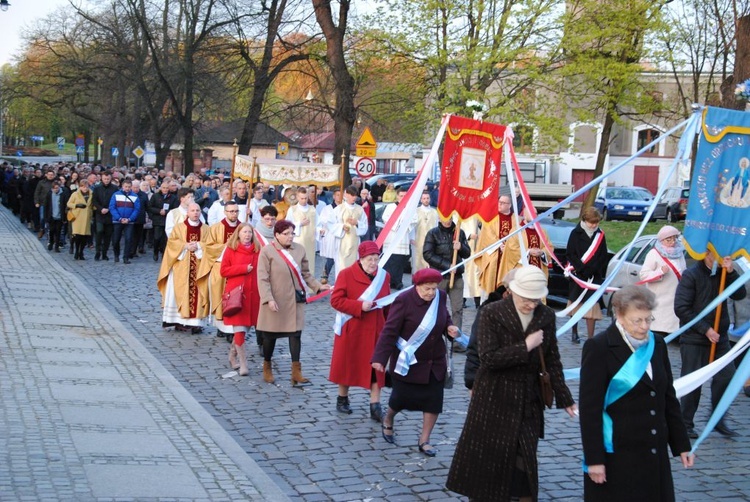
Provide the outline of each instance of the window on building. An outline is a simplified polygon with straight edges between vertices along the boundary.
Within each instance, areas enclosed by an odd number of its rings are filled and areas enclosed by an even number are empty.
[[[639,151],[647,145],[653,141],[659,138],[661,133],[655,129],[644,129],[638,132],[637,149]],[[644,151],[644,155],[658,155],[658,145],[653,145],[650,149],[645,152]]]

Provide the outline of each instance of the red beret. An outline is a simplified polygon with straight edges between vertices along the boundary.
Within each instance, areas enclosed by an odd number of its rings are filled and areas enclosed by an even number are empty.
[[[379,248],[375,241],[363,241],[358,248],[358,252],[359,258],[363,258],[367,256],[375,254],[379,254]]]
[[[426,283],[440,283],[443,278],[442,274],[438,270],[431,268],[426,268],[419,271],[413,274],[412,278],[412,282],[414,285],[418,285]]]
[[[280,234],[287,230],[289,228],[290,228],[294,229],[295,227],[294,223],[288,220],[286,220],[282,219],[282,220],[277,221],[274,227],[274,234]]]

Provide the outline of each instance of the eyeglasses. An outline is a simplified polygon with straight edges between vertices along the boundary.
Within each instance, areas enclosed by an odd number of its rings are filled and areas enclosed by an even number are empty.
[[[639,326],[643,325],[650,326],[655,319],[654,315],[647,318],[635,319],[629,319],[625,318],[626,321],[630,324],[634,326]]]
[[[524,303],[535,306],[539,305],[541,303],[541,299],[529,299],[518,295],[514,295],[523,303]]]

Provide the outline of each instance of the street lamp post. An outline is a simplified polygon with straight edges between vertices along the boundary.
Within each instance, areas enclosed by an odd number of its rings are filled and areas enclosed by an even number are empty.
[[[4,12],[8,10],[10,6],[10,2],[9,4],[8,0],[0,0],[0,10]]]

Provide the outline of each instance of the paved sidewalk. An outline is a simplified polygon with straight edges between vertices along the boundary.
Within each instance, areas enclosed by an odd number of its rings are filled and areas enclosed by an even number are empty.
[[[198,403],[117,319],[113,319],[106,305],[82,283],[77,274],[46,251],[41,242],[2,207],[0,218],[0,317],[3,333],[0,337],[0,500],[289,500],[277,486]],[[107,277],[107,283],[129,282],[126,276],[114,274]]]
[[[113,370],[127,376],[118,388],[142,387],[122,403],[109,396],[109,407],[126,409],[144,393],[162,392],[165,386],[153,374],[153,357],[191,394],[178,404],[197,400],[290,499],[304,501],[372,501],[465,500],[443,487],[465,416],[469,397],[462,384],[464,355],[455,355],[457,385],[445,393],[445,405],[431,439],[440,452],[432,459],[417,453],[416,443],[422,414],[405,412],[396,419],[397,448],[384,443],[379,426],[368,418],[368,395],[363,389],[351,389],[352,415],[344,416],[335,411],[336,386],[327,380],[331,357],[333,312],[327,300],[307,306],[302,345],[302,369],[315,385],[301,389],[289,386],[290,359],[286,341],[279,341],[274,359],[275,385],[264,384],[261,374],[261,360],[254,348],[249,349],[250,377],[221,377],[227,374],[227,342],[214,336],[211,328],[202,337],[161,329],[160,296],[154,284],[159,265],[151,259],[150,251],[128,265],[94,261],[92,251],[86,251],[86,262],[74,261],[69,253],[48,253],[30,233],[0,207],[0,260],[4,282],[13,284],[16,303],[41,317],[58,301],[61,319],[95,319],[88,310],[105,313],[124,327],[116,335],[88,335],[86,330],[98,327],[69,327],[71,340],[77,336],[105,347],[86,363],[86,371]],[[38,419],[28,415],[17,416],[25,403],[5,405],[0,427],[0,498],[19,499],[22,493],[37,501],[34,489],[38,480],[56,487],[45,474],[49,469],[66,491],[82,485],[83,496],[48,497],[79,500],[94,497],[85,481],[86,463],[111,461],[110,456],[87,454],[79,459],[69,437],[80,428],[65,425],[66,435],[51,438],[50,452],[41,448],[47,431],[63,419],[61,411],[29,432],[27,439],[17,432],[6,461],[6,430]],[[695,469],[683,470],[675,460],[672,464],[678,501],[750,500],[750,399],[740,394],[730,410],[729,424],[743,435],[729,440],[713,432],[699,450]],[[54,366],[72,366],[59,358],[89,349],[61,349],[53,366],[43,367],[45,349],[36,349],[29,341],[48,336],[68,340],[65,329],[50,335],[45,329],[58,329],[57,320],[47,319],[44,333],[17,336],[21,327],[34,330],[35,320],[18,321],[18,312],[5,309],[10,286],[0,283],[0,307],[7,339],[0,342],[0,362],[7,377],[0,378],[2,397],[28,393],[43,419],[52,407],[48,401],[38,402],[49,383],[41,376]],[[539,444],[540,500],[577,501],[583,499],[579,424],[559,409],[545,412],[545,438]],[[204,468],[203,456],[216,449],[203,447],[197,454],[185,448],[183,435],[204,437],[209,417],[199,419],[181,418],[187,425],[162,436],[172,441],[179,453],[167,460],[196,466],[197,477],[212,476],[231,482],[236,474],[222,462]],[[183,389],[173,380],[164,404],[142,404],[147,413],[158,413],[148,433],[160,432],[173,415],[183,417],[172,394],[184,395]],[[569,335],[562,335],[559,343],[564,367],[579,367],[582,345],[571,344]],[[63,301],[57,289],[72,282],[63,268],[75,274],[87,287],[75,284],[74,296]],[[710,391],[706,387],[696,421],[699,430],[708,418]],[[674,343],[669,350],[675,376],[679,374],[679,349]],[[98,431],[119,434],[136,427],[134,419],[124,431],[105,423]],[[464,310],[464,328],[468,331],[476,312],[473,307]],[[24,283],[48,284],[23,293]],[[138,368],[149,367],[149,388]],[[80,379],[80,383],[99,388],[101,376],[94,382]],[[73,383],[70,376],[57,374],[62,385]],[[208,499],[228,498],[224,493],[209,492]],[[253,497],[232,486],[238,499]],[[90,305],[88,290],[102,303]],[[137,357],[123,358],[121,345]],[[569,382],[575,398],[578,394],[578,382]],[[16,478],[10,480],[4,466],[10,465]],[[39,271],[50,270],[57,280],[49,283],[50,274]],[[385,390],[380,402],[387,403],[389,392]],[[136,456],[127,467],[145,459]],[[133,348],[139,341],[148,351]],[[113,333],[112,327],[103,326],[104,333]],[[70,310],[83,304],[87,311]],[[260,491],[256,478],[246,474]],[[269,500],[266,491],[260,497]]]

